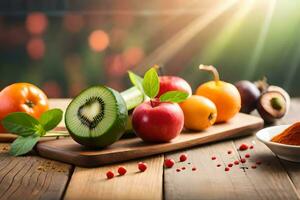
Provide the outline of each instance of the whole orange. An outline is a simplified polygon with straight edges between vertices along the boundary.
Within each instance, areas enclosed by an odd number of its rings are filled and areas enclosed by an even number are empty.
[[[0,122],[4,118],[9,114],[13,112],[25,112],[34,117],[39,118],[42,113],[48,110],[49,106],[48,99],[44,92],[37,87],[31,84],[27,83],[15,83],[3,89],[0,93]],[[3,127],[0,123],[0,133],[5,132]]]
[[[196,130],[202,130],[206,129],[214,124],[216,120],[217,116],[217,110],[215,105],[212,101],[207,98],[202,96],[193,95],[180,104],[184,114],[184,124],[186,128]]]
[[[196,91],[196,95],[199,95],[204,96],[211,100],[216,105],[218,114],[217,117],[216,122],[218,123],[227,121],[234,117],[240,110],[241,106],[241,98],[239,93],[236,87],[232,84],[219,80],[219,75],[216,69],[212,66],[208,66],[200,65],[199,69],[212,72],[214,75],[214,81],[210,81],[200,85]]]

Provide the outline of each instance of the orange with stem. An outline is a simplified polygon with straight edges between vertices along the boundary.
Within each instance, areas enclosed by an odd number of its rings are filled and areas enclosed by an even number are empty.
[[[201,65],[199,67],[200,70],[207,71],[212,73],[214,77],[214,80],[212,81],[207,82],[199,86],[197,90],[196,91],[196,95],[204,96],[205,97],[211,100],[216,105],[217,109],[217,117],[216,122],[218,123],[227,121],[234,117],[239,111],[241,107],[241,98],[239,93],[237,89],[234,85],[220,80],[219,74],[215,67],[211,66]]]

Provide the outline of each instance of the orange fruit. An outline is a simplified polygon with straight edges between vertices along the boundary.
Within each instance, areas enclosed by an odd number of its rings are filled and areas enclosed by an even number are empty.
[[[218,114],[217,117],[216,121],[217,123],[221,122],[225,122],[229,120],[235,116],[240,110],[241,106],[241,98],[239,93],[236,87],[232,84],[222,81],[219,79],[219,75],[216,69],[212,66],[208,66],[200,65],[200,70],[203,70],[211,72],[214,74],[214,81],[210,81],[200,85],[196,91],[196,95],[199,95],[204,96],[211,100],[216,105]]]
[[[212,101],[207,98],[201,96],[193,95],[180,104],[184,114],[184,124],[186,128],[196,130],[202,130],[206,129],[214,124],[216,120],[217,114],[217,110],[215,105]]]

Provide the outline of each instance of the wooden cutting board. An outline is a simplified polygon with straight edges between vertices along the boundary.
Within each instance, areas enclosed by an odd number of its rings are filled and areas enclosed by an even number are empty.
[[[43,141],[38,143],[36,149],[39,155],[48,158],[72,164],[83,167],[94,167],[143,157],[167,152],[177,150],[211,142],[252,133],[255,130],[263,127],[263,122],[260,118],[240,113],[228,123],[215,125],[203,132],[195,132],[185,131],[171,142],[159,144],[152,144],[143,142],[140,138],[123,139],[104,149],[94,150],[88,149],[78,144],[70,138],[56,139],[49,141]]]

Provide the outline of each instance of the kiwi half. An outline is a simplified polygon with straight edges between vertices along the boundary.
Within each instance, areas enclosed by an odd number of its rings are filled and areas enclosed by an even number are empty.
[[[66,127],[70,133],[71,137],[78,143],[88,147],[98,148],[107,146],[120,139],[123,134],[126,127],[128,115],[126,104],[122,96],[116,91],[110,88],[103,86],[96,86],[87,89],[82,92],[76,97],[73,100],[68,107],[65,114],[65,121]]]

